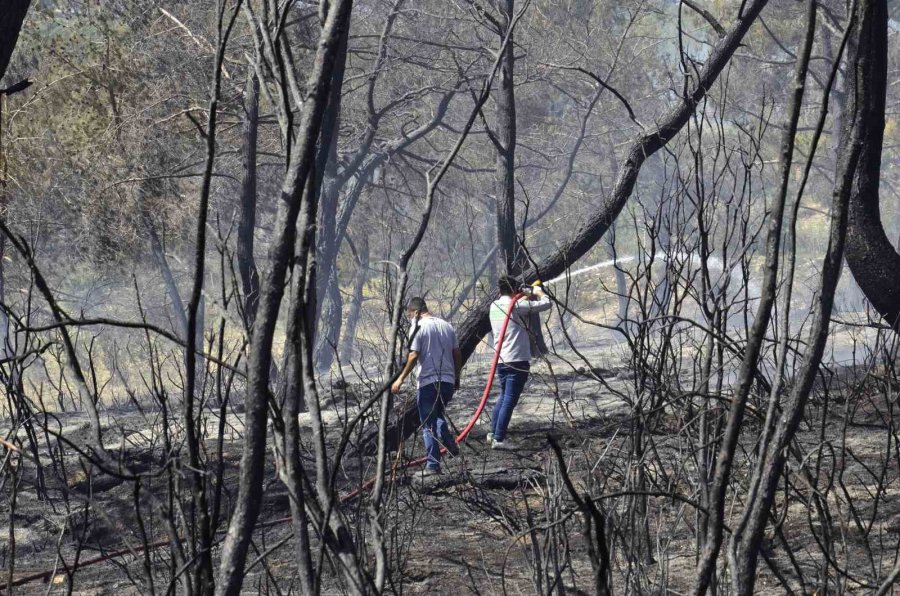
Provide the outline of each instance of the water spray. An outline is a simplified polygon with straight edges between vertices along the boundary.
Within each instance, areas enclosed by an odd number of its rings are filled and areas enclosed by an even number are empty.
[[[637,258],[635,254],[604,261],[572,271],[566,271],[551,280],[543,282],[535,282],[535,285],[550,285],[601,269],[612,267],[620,264],[636,262]],[[690,260],[693,265],[699,266],[700,260],[700,255],[683,253],[668,254],[664,252],[659,252],[653,255],[653,260],[666,261],[677,258]],[[741,274],[735,270],[736,264],[727,267],[718,257],[710,257],[707,262],[708,266],[721,272],[721,274],[733,278]],[[752,300],[759,297],[759,287],[753,280],[747,280]],[[737,278],[738,283],[744,281]]]

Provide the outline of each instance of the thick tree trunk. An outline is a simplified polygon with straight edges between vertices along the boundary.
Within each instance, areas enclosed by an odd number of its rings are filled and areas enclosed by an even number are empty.
[[[254,254],[254,237],[257,203],[257,153],[260,83],[254,70],[248,78],[244,100],[243,139],[243,173],[236,253],[244,298],[244,315],[247,328],[251,328],[255,319],[259,296],[259,279]]]
[[[30,0],[4,0],[0,12],[0,81],[2,81],[18,39],[21,28],[30,4]]]
[[[577,232],[553,254],[539,262],[537,268],[530,268],[522,275],[525,280],[550,279],[561,274],[591,250],[602,238],[630,198],[643,163],[676,136],[689,119],[741,43],[742,39],[769,0],[753,0],[745,4],[743,11],[726,35],[719,42],[710,54],[694,86],[660,121],[659,129],[639,136],[629,148],[625,162],[619,169],[617,181],[610,195],[600,199],[597,210]],[[464,360],[469,358],[482,338],[491,330],[487,314],[494,297],[489,294],[476,303],[457,328]],[[418,425],[418,412],[414,406],[398,414],[398,421],[388,430],[388,448],[396,449],[400,442],[414,432]],[[369,448],[374,437],[370,437],[365,444]]]
[[[856,109],[847,111],[844,118],[854,120],[844,125],[859,130],[862,145],[860,163],[854,174],[847,235],[846,260],[855,279],[865,295],[880,315],[897,331],[900,327],[900,257],[886,233],[881,220],[879,194],[887,78],[887,9],[885,1],[860,1],[857,12],[865,29],[859,37],[867,41],[855,50],[856,59],[847,70],[848,103]]]
[[[497,239],[499,248],[497,255],[502,269],[511,275],[519,275],[524,270],[526,263],[524,256],[519,249],[516,231],[515,198],[515,160],[517,137],[514,68],[514,43],[512,38],[505,48],[501,62],[498,80],[498,88],[495,98],[497,106],[497,127],[495,143],[497,150],[497,166],[498,173],[496,211]],[[514,18],[515,0],[501,0],[500,5],[502,16],[506,25]],[[507,31],[503,29],[498,32],[502,40]]]
[[[237,498],[222,551],[217,594],[235,596],[240,593],[244,576],[244,567],[253,531],[260,509],[266,447],[268,398],[273,337],[284,292],[286,274],[295,250],[296,226],[307,181],[315,165],[316,147],[330,91],[333,71],[341,40],[349,23],[353,0],[336,0],[329,5],[308,82],[308,93],[284,181],[266,270],[260,279],[260,300],[249,351],[244,440]]]
[[[507,274],[519,278],[528,266],[527,254],[521,245],[517,234],[515,181],[517,137],[517,123],[515,89],[515,46],[512,37],[506,46],[501,60],[496,98],[497,108],[497,130],[495,144],[497,148],[498,170],[496,214],[498,250],[497,254],[501,270],[505,270]],[[540,314],[532,313],[527,318],[532,355],[543,355],[549,352],[543,337]],[[515,0],[500,0],[500,10],[507,29],[515,15]],[[506,34],[506,30],[499,30],[501,38]]]
[[[314,217],[320,232],[315,237],[313,262],[317,269],[315,278],[316,290],[312,295],[315,302],[312,306],[312,321],[319,321],[323,299],[323,292],[333,269],[334,258],[330,255],[331,245],[337,243],[334,239],[334,221],[340,185],[336,181],[336,146],[339,129],[340,91],[330,95],[322,120],[320,137],[316,151],[312,188],[307,195],[319,202]],[[345,31],[338,43],[337,55],[331,82],[331,89],[342,89],[345,68],[348,31]],[[299,356],[296,350],[297,343],[289,337],[285,340],[283,363],[284,370],[294,367],[299,370],[300,363],[295,361]],[[287,399],[298,399],[298,411],[305,412],[308,405],[302,392],[295,394],[286,393],[284,383],[280,382],[276,390],[280,401]],[[294,302],[305,300],[306,287],[296,285],[300,279],[295,269],[291,295]],[[298,252],[294,262],[301,264],[305,263],[305,257]],[[310,332],[315,344],[317,327],[315,323]],[[317,240],[325,235],[330,239],[320,246]]]

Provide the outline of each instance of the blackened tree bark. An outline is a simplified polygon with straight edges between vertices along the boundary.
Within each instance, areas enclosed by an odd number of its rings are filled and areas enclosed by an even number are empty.
[[[227,44],[237,16],[239,5],[227,17],[226,2],[221,2],[218,11],[218,42],[213,68],[213,84],[210,95],[206,133],[206,157],[200,191],[194,259],[195,263],[193,283],[187,307],[187,327],[185,353],[185,382],[183,411],[189,470],[186,475],[193,499],[191,518],[196,520],[195,537],[190,544],[191,557],[197,562],[193,570],[195,593],[205,596],[214,594],[214,575],[212,557],[214,530],[211,525],[210,512],[208,504],[208,476],[204,473],[202,416],[195,416],[195,404],[201,401],[203,391],[197,382],[202,370],[197,359],[197,349],[202,349],[203,325],[202,294],[205,276],[206,246],[206,228],[213,171],[216,157],[217,121],[223,66]]]
[[[516,204],[515,181],[517,137],[517,120],[515,90],[515,41],[511,38],[502,55],[498,80],[499,89],[496,95],[497,111],[497,131],[494,143],[497,149],[498,165],[498,189],[496,207],[498,258],[500,269],[518,279],[528,266],[527,253],[520,244],[516,226]],[[542,355],[548,352],[542,333],[540,314],[533,313],[527,317],[528,330],[531,337],[532,355]],[[506,34],[515,13],[515,0],[500,0],[499,6],[504,26],[497,31],[501,38]]]
[[[714,581],[715,571],[724,533],[726,499],[733,465],[751,386],[756,375],[758,361],[776,298],[784,216],[797,131],[815,30],[816,5],[814,0],[809,0],[806,34],[798,58],[788,109],[788,121],[782,137],[780,160],[780,176],[778,193],[768,216],[764,266],[759,303],[747,340],[728,414],[725,430],[718,451],[712,475],[706,519],[706,534],[697,567],[696,581],[691,593],[695,596],[703,596]]]
[[[887,52],[887,1],[860,1],[857,10],[860,20],[859,27],[864,29],[859,38],[866,41],[855,50],[856,57],[847,70],[847,94],[856,93],[855,97],[848,97],[848,102],[855,104],[855,110],[847,110],[845,118],[854,118],[854,123],[846,124],[859,131],[862,145],[859,168],[854,173],[847,234],[846,261],[857,283],[876,310],[896,330],[900,330],[900,257],[886,233],[881,220],[879,193],[885,111],[888,57]]]
[[[244,100],[243,141],[242,155],[243,171],[236,253],[244,298],[244,316],[247,327],[251,328],[255,319],[258,302],[259,279],[254,254],[254,233],[256,220],[257,198],[257,147],[258,135],[260,82],[254,70],[248,77]]]
[[[311,307],[311,320],[319,321],[323,304],[322,295],[328,292],[330,278],[337,274],[333,264],[332,247],[337,245],[334,236],[335,221],[340,185],[337,181],[337,160],[336,147],[338,134],[341,99],[340,90],[343,84],[349,31],[345,30],[339,42],[330,88],[338,91],[330,94],[323,118],[320,136],[316,151],[315,164],[308,199],[316,201],[315,220],[320,232],[312,238],[315,242],[312,262],[319,268],[324,261],[325,265],[312,279],[316,291],[311,295],[314,301]],[[299,339],[287,337],[284,345],[283,367],[287,375],[298,377],[301,367],[300,356],[297,350]],[[298,400],[297,411],[302,412],[307,410],[305,395],[300,386],[295,389],[289,388],[283,381],[278,384],[277,393],[279,404],[289,399]],[[301,302],[307,297],[306,278],[297,274],[295,268],[290,299]],[[298,252],[294,260],[305,268],[306,257]],[[313,324],[311,338],[315,344],[317,325]],[[288,326],[295,326],[295,322],[291,321]],[[298,251],[302,250],[302,242],[298,247]]]
[[[244,439],[238,492],[233,513],[223,547],[216,594],[235,595],[240,594],[244,576],[244,567],[253,531],[260,509],[265,462],[270,373],[273,339],[284,291],[286,274],[295,250],[296,226],[305,190],[315,164],[316,148],[330,91],[333,71],[341,39],[349,23],[353,0],[336,0],[328,5],[314,60],[310,72],[300,125],[290,152],[290,161],[284,180],[268,258],[268,265],[260,279],[260,297],[256,320],[253,327],[249,352]]]
[[[18,39],[21,28],[29,7],[31,0],[4,0],[0,6],[0,42],[0,82],[3,79]]]
[[[884,64],[886,55],[879,59],[873,55],[887,50],[887,13],[885,0],[860,0],[855,6],[848,29],[850,48],[848,61],[849,79],[849,101],[845,107],[833,196],[830,236],[821,278],[821,290],[816,294],[813,320],[802,365],[787,399],[775,393],[770,396],[770,411],[775,415],[767,416],[767,427],[774,426],[772,432],[765,434],[758,450],[760,454],[746,498],[746,508],[732,535],[729,554],[733,592],[741,596],[748,596],[754,592],[758,559],[765,528],[771,517],[771,510],[783,473],[789,446],[800,424],[806,403],[813,389],[826,343],[836,288],[842,268],[843,251],[848,231],[848,211],[856,192],[871,191],[864,186],[878,183],[877,176],[873,179],[860,176],[861,171],[869,168],[866,145],[876,137],[881,141],[880,124],[877,118],[869,118],[862,106],[878,103],[869,93],[881,93],[881,106],[884,106],[885,84],[873,85],[863,80],[874,74],[872,67],[880,61]],[[879,127],[877,134],[872,131],[870,127]],[[824,122],[824,107],[820,127]]]
[[[0,11],[0,82],[3,79],[18,39],[21,28],[30,4],[30,0],[5,0]],[[5,312],[0,312],[0,357],[7,357],[14,352],[13,343],[9,336],[9,322]],[[5,292],[4,283],[5,277],[4,262],[6,242],[5,236],[0,235],[0,302],[5,301]],[[8,205],[8,198],[5,178],[0,178],[0,217],[5,218]],[[0,110],[0,139],[2,136],[2,110]],[[4,97],[0,93],[0,108]]]
[[[379,123],[386,112],[375,108],[375,86],[386,62],[388,41],[400,10],[406,0],[395,0],[380,37],[376,61],[368,78],[367,104],[368,118],[367,128],[362,141],[343,168],[338,172],[337,157],[337,134],[327,154],[328,160],[320,165],[323,169],[324,179],[318,225],[317,244],[318,275],[316,319],[319,323],[316,338],[315,360],[318,370],[327,370],[331,367],[341,332],[343,307],[339,285],[337,261],[349,221],[357,200],[377,162],[368,155],[373,148]],[[328,109],[337,130],[342,98],[336,97]],[[354,176],[357,182],[346,194],[346,201],[340,201],[342,190]],[[343,81],[345,64],[339,64],[335,71],[335,80]],[[382,150],[389,153],[398,144],[394,141],[383,145]],[[412,142],[412,136],[403,135],[403,141]]]
[[[321,303],[321,311],[318,318],[319,325],[316,334],[315,362],[318,371],[328,371],[334,362],[338,344],[344,322],[343,317],[344,304],[337,275],[337,268],[335,267],[332,274],[335,278],[326,284],[326,294],[319,299]]]
[[[675,137],[687,122],[740,45],[743,38],[769,0],[753,0],[743,4],[743,10],[727,34],[717,43],[690,89],[659,121],[659,126],[656,130],[642,134],[630,145],[625,162],[620,166],[616,182],[610,195],[599,200],[597,210],[579,229],[576,233],[555,252],[524,272],[522,276],[524,280],[551,279],[561,274],[591,250],[602,238],[626,204],[633,190],[643,163]],[[464,360],[469,358],[482,338],[491,330],[487,313],[494,296],[489,295],[476,302],[457,328]],[[413,406],[398,414],[397,422],[389,429],[387,440],[389,449],[396,449],[399,443],[415,431],[419,423],[417,408]],[[375,437],[371,435],[366,442],[367,447],[371,446]]]
[[[523,280],[551,279],[561,274],[591,250],[602,238],[627,203],[645,161],[663,147],[679,133],[740,45],[745,35],[769,0],[754,0],[743,4],[743,10],[727,33],[716,45],[688,92],[659,121],[659,126],[656,130],[642,134],[631,144],[625,161],[619,169],[618,177],[610,195],[599,199],[597,209],[569,240],[548,257],[537,263],[537,267],[529,267],[522,275]],[[491,329],[487,314],[494,297],[490,295],[481,299],[470,309],[457,329],[464,360],[468,360],[481,340]],[[387,435],[388,449],[394,449],[415,431],[419,423],[419,413],[413,405],[399,414]],[[375,437],[370,435],[365,442],[367,451],[374,442]]]
[[[497,255],[503,269],[511,275],[520,275],[527,263],[519,249],[516,231],[515,200],[515,160],[517,137],[514,68],[514,43],[512,38],[503,53],[498,80],[499,89],[495,96],[497,107],[497,130],[494,142],[497,149],[498,171],[496,213],[497,236],[499,248]],[[500,8],[504,24],[508,25],[514,15],[515,0],[500,0]],[[497,31],[501,38],[506,34],[506,27]]]
[[[330,141],[327,146],[320,146],[317,164],[321,194],[318,215],[318,232],[316,236],[316,254],[320,268],[316,280],[316,294],[315,321],[322,321],[315,331],[315,361],[320,369],[329,369],[332,362],[335,343],[340,332],[341,309],[337,265],[337,257],[340,246],[336,236],[337,219],[342,181],[338,181],[337,162],[337,146],[341,104],[341,93],[332,93],[323,124],[323,139],[327,130]],[[341,41],[338,58],[333,74],[332,89],[342,89],[346,65],[347,35]]]

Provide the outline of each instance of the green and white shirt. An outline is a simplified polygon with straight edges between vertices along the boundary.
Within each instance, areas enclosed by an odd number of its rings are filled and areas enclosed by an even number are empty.
[[[548,297],[542,296],[537,300],[520,299],[514,307],[500,352],[500,363],[528,362],[531,358],[531,353],[529,333],[525,322],[530,313],[542,312],[550,309],[552,305]],[[495,351],[512,297],[502,296],[492,303],[489,313],[494,340]]]

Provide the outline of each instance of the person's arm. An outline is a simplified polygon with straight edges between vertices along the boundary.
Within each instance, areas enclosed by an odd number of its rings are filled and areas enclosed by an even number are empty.
[[[536,286],[532,294],[519,300],[514,307],[515,314],[526,314],[534,312],[543,312],[551,309],[552,304],[549,299],[539,287]]]
[[[418,352],[411,350],[409,353],[405,366],[398,377],[391,386],[391,392],[395,394],[399,392],[404,381],[415,365],[418,356]]]
[[[453,349],[453,355],[455,370],[455,383],[454,387],[458,390],[461,384],[461,373],[463,362],[461,351],[458,347]]]

